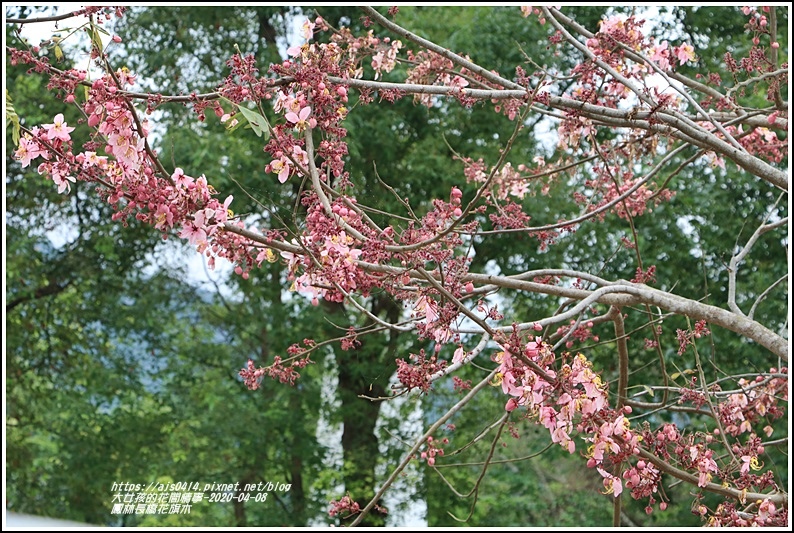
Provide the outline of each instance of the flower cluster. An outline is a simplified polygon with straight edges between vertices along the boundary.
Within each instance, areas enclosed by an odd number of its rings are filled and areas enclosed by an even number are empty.
[[[337,501],[330,501],[331,507],[329,511],[329,516],[334,517],[340,514],[340,518],[345,519],[357,514],[361,511],[360,505],[350,497],[349,493]]]
[[[586,321],[577,324],[577,321],[572,319],[568,325],[558,327],[555,333],[555,337],[562,337],[566,336],[570,338],[566,342],[566,348],[571,349],[574,345],[574,341],[582,343],[590,339],[592,339],[594,343],[599,341],[599,336],[593,334],[592,329],[595,324],[591,321]]]
[[[424,392],[428,392],[432,384],[430,377],[434,374],[446,368],[447,364],[446,360],[439,360],[436,353],[427,358],[424,350],[420,350],[419,354],[410,354],[409,359],[414,362],[412,364],[402,359],[396,359],[397,369],[397,377],[401,384],[409,391],[417,387]]]
[[[214,197],[216,193],[204,176],[193,178],[178,167],[169,177],[158,176],[151,152],[146,145],[147,123],[139,121],[133,107],[118,93],[135,82],[135,76],[123,68],[111,75],[99,78],[92,83],[84,108],[88,126],[95,129],[94,140],[87,142],[85,151],[74,154],[71,139],[73,128],[65,122],[62,114],[56,115],[52,123],[39,128],[35,127],[21,139],[15,156],[25,167],[40,156],[46,161],[38,166],[39,173],[48,175],[59,188],[59,192],[68,193],[76,180],[101,184],[100,193],[118,210],[113,216],[114,220],[123,220],[131,216],[160,230],[165,238],[170,230],[177,229],[180,237],[185,239],[210,258],[213,266],[216,255],[235,261],[243,254],[247,255],[246,248],[217,246],[213,240],[230,218],[229,207],[234,197],[228,196],[222,204]],[[99,156],[95,150],[103,146],[108,156]],[[78,80],[85,78],[82,72],[68,74]]]
[[[694,344],[694,339],[698,339],[704,336],[710,335],[710,331],[707,326],[707,322],[705,320],[701,320],[696,323],[694,330],[685,330],[677,329],[677,337],[679,345],[678,355],[682,355],[686,350],[689,345]]]
[[[511,412],[524,405],[528,413],[549,430],[552,440],[571,453],[575,452],[574,431],[586,435],[585,440],[590,443],[586,454],[588,468],[595,468],[604,479],[605,492],[619,496],[623,489],[623,479],[610,473],[610,469],[639,454],[642,436],[632,428],[626,415],[631,412],[630,406],[617,411],[609,408],[606,386],[592,369],[591,364],[582,354],[576,354],[557,371],[550,367],[556,358],[549,345],[537,338],[529,341],[521,347],[520,356],[516,356],[518,339],[514,333],[509,346],[492,357],[499,364],[494,385],[501,385],[503,392],[510,397],[504,409]],[[628,487],[640,498],[654,491],[660,477],[659,472],[643,463],[638,463],[625,479]]]
[[[71,175],[75,170],[76,165],[70,163],[69,159],[56,157],[53,155],[71,151],[71,133],[75,128],[67,125],[62,114],[54,116],[54,123],[32,128],[32,134],[26,134],[20,138],[19,148],[15,151],[15,158],[21,162],[23,168],[29,166],[32,161],[40,157],[46,161],[37,167],[37,173],[47,175],[57,185],[59,193],[68,193],[71,189],[70,183],[75,183],[75,178]],[[106,163],[105,158],[98,158],[92,152],[87,159],[83,158],[84,163],[101,167]]]
[[[391,42],[388,37],[383,39],[384,46],[381,47],[376,54],[372,56],[371,66],[375,71],[374,79],[377,80],[383,72],[391,72],[395,67],[397,59],[397,55],[402,47],[402,42],[398,40]]]
[[[769,377],[760,375],[751,381],[741,377],[738,382],[741,392],[734,393],[727,396],[726,400],[718,405],[719,416],[726,433],[735,436],[752,431],[752,427],[767,417],[774,419],[782,417],[785,410],[780,406],[780,402],[786,402],[788,398],[788,380],[783,377]],[[783,367],[779,371],[775,368],[770,369],[770,374],[778,374],[787,375],[787,368]],[[767,436],[771,435],[772,429],[768,424],[765,428]]]
[[[436,456],[440,457],[444,455],[444,451],[441,446],[449,443],[449,439],[445,437],[439,443],[439,439],[435,439],[431,436],[428,436],[426,442],[426,447],[420,454],[420,459],[427,461],[428,466],[434,466],[436,460]]]
[[[287,359],[277,355],[269,366],[256,368],[252,359],[248,360],[246,367],[239,371],[239,375],[243,378],[244,382],[249,389],[256,390],[261,383],[262,378],[266,375],[282,383],[293,385],[300,375],[297,369],[301,369],[313,363],[309,357],[310,352],[317,346],[316,341],[306,338],[302,344],[294,343],[287,350]]]
[[[719,504],[714,512],[708,517],[707,524],[711,527],[768,527],[785,528],[789,526],[788,507],[778,507],[768,498],[751,504],[750,508],[738,509],[736,503],[727,501]]]

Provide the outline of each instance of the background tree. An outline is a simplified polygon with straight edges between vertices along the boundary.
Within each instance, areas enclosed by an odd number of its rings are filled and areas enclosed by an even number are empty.
[[[113,223],[109,206],[92,194],[60,196],[37,173],[9,161],[6,176],[6,369],[11,377],[7,383],[9,500],[11,509],[101,524],[118,523],[109,513],[112,483],[124,479],[276,482],[292,484],[291,491],[266,510],[262,505],[209,505],[186,516],[169,517],[171,525],[305,524],[326,507],[309,496],[324,450],[316,442],[314,430],[319,409],[316,380],[308,380],[301,390],[279,387],[253,399],[234,371],[244,353],[267,353],[287,348],[272,339],[287,339],[280,331],[298,334],[306,322],[281,321],[252,328],[263,312],[285,317],[286,312],[263,307],[253,294],[239,303],[179,281],[190,276],[178,259],[193,250],[170,247],[146,225]],[[24,125],[44,122],[43,112],[64,112],[69,123],[76,124],[80,115],[47,92],[41,78],[27,74],[24,65],[12,65],[7,56],[6,84]],[[11,128],[7,130],[7,146],[13,145]],[[141,520],[125,516],[128,526]],[[249,315],[257,305],[256,321]]]

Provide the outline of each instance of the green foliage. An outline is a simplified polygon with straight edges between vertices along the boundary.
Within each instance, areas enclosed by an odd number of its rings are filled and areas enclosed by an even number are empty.
[[[6,106],[5,110],[6,116],[6,128],[12,127],[12,138],[14,146],[18,146],[20,135],[20,124],[19,117],[14,109],[8,89],[5,90]]]
[[[288,311],[225,301],[185,284],[185,272],[158,265],[169,251],[156,232],[133,223],[126,227],[110,220],[111,209],[88,191],[59,196],[50,182],[10,161],[6,178],[7,221],[6,264],[7,427],[8,507],[16,511],[49,515],[103,525],[303,525],[326,504],[308,500],[305,493],[323,452],[313,440],[320,397],[309,367],[303,388],[271,387],[259,395],[245,389],[236,374],[249,357],[268,357],[285,351],[294,333],[309,336],[299,325],[313,322]],[[114,482],[152,481],[166,475],[177,481],[223,483],[268,481],[291,484],[294,490],[237,508],[230,503],[198,505],[191,514],[166,517],[111,515]],[[75,111],[51,98],[39,76],[24,75],[24,68],[7,65],[6,80],[24,126],[48,123],[60,111],[71,125],[79,123]],[[259,326],[263,311],[283,319]],[[75,142],[81,143],[82,128],[74,132]],[[279,280],[278,267],[267,274]]]
[[[260,137],[265,142],[270,138],[270,127],[267,121],[267,119],[258,113],[249,109],[244,106],[235,106],[236,108],[245,119],[250,127],[258,137]]]

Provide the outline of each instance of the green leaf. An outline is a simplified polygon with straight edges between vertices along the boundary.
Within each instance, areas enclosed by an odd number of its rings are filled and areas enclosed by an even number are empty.
[[[55,44],[54,51],[56,58],[56,60],[59,62],[63,61],[64,57],[64,55],[60,46]]]
[[[691,375],[695,373],[695,369],[686,369],[680,372],[676,372],[671,375],[671,379],[673,379],[674,380],[683,375]]]
[[[13,106],[11,98],[7,88],[5,92],[6,96],[6,128],[8,128],[10,123],[12,127],[12,139],[15,145],[18,146],[20,137],[20,120]]]
[[[100,29],[96,26],[92,24],[90,33],[91,35],[92,46],[96,48],[101,52],[104,47],[99,33]]]
[[[269,125],[265,117],[254,111],[248,109],[243,106],[238,106],[239,111],[248,122],[256,135],[260,137],[264,137],[264,140],[268,140],[270,136]]]

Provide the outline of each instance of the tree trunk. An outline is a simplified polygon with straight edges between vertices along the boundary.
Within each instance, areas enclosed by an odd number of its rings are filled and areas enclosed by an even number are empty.
[[[343,478],[346,491],[363,509],[376,490],[375,469],[380,452],[375,429],[380,410],[381,402],[367,400],[358,396],[385,397],[389,376],[382,372],[396,348],[397,336],[394,332],[386,338],[368,337],[360,339],[361,344],[358,348],[346,351],[338,349],[336,354],[339,372],[339,394],[342,406],[343,434],[342,438],[343,458]],[[373,315],[383,311],[389,316],[385,320],[396,321],[400,309],[389,299],[376,299],[373,304]],[[361,522],[361,526],[385,526],[385,516],[377,512],[372,512]],[[341,314],[345,310],[341,304],[326,303],[333,311]]]

